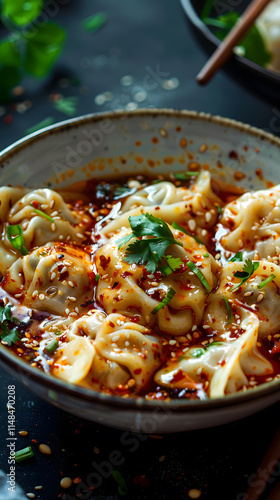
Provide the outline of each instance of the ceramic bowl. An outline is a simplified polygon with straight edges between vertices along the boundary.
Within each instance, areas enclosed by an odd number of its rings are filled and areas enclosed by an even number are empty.
[[[243,57],[234,54],[228,63],[224,67],[227,73],[245,87],[252,93],[252,91],[261,92],[262,96],[273,102],[279,102],[280,74],[265,68]],[[201,13],[206,0],[181,0],[181,4],[199,42],[210,56],[221,42],[215,35],[212,29],[201,20]],[[241,15],[250,3],[250,0],[240,0],[234,3],[230,0],[226,0],[222,3],[217,0],[214,0],[212,10],[212,17],[223,15],[233,10],[237,11]]]
[[[181,170],[192,161],[199,162],[203,168],[211,170],[212,175],[227,182],[232,180],[233,171],[240,170],[247,175],[238,185],[251,188],[262,188],[265,184],[254,175],[256,168],[262,169],[265,178],[280,182],[279,160],[280,156],[280,139],[262,131],[234,121],[188,111],[143,109],[138,111],[91,115],[65,121],[45,129],[19,141],[3,151],[0,157],[0,183],[33,187],[45,186],[61,188],[80,180],[95,177],[101,179],[122,174],[148,173],[153,174]],[[250,415],[280,400],[280,381],[270,382],[246,392],[227,396],[223,398],[204,401],[173,400],[167,403],[154,401],[147,401],[143,398],[127,399],[96,392],[66,383],[31,367],[0,344],[0,359],[4,368],[39,396],[58,407],[78,416],[117,428],[150,433],[177,432],[219,425]]]

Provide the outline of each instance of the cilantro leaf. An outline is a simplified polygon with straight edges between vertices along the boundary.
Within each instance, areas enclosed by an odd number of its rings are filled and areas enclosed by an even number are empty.
[[[123,260],[130,263],[147,264],[147,271],[152,274],[157,268],[166,250],[170,245],[175,244],[182,246],[184,245],[175,239],[171,231],[166,223],[162,219],[154,217],[152,214],[147,213],[139,216],[130,216],[129,221],[132,231],[132,233],[118,240],[119,245],[119,249],[133,238],[138,238],[126,248],[126,255]]]
[[[164,258],[166,259],[167,263],[167,264],[163,266],[159,269],[162,273],[162,274],[166,276],[170,274],[174,271],[180,268],[180,267],[183,263],[181,259],[180,258],[176,258],[170,255],[165,255]]]
[[[26,49],[24,63],[24,68],[27,73],[39,78],[43,77],[48,73],[55,61],[61,53],[66,34],[65,30],[53,22],[47,22],[46,24],[36,27],[36,31],[32,30],[26,32],[23,37],[26,42]]]
[[[242,281],[232,287],[231,291],[235,291],[237,289],[247,281],[259,267],[259,262],[253,262],[249,259],[246,259],[244,264],[243,271],[237,271],[234,273],[234,277],[239,279]]]
[[[228,261],[231,262],[242,262],[243,260],[243,256],[242,252],[238,252]]]
[[[2,5],[2,15],[6,17],[16,25],[20,27],[26,26],[34,21],[39,15],[43,7],[43,0],[3,0]]]
[[[13,342],[15,344],[16,342],[20,340],[20,338],[19,336],[16,328],[13,328],[11,331],[8,327],[6,323],[7,322],[2,322],[1,327],[1,337],[3,341],[7,342],[8,346],[11,346]]]
[[[76,110],[78,101],[77,97],[66,97],[68,98],[63,98],[59,100],[54,103],[54,108],[55,106],[56,110],[67,116],[72,116],[76,114]]]

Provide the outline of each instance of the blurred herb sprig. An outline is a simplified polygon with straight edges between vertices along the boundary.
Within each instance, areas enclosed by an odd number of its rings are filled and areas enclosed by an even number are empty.
[[[2,23],[8,31],[7,36],[0,40],[0,98],[1,102],[6,102],[10,100],[12,88],[19,84],[25,75],[30,75],[34,77],[41,78],[45,77],[49,72],[57,59],[61,54],[66,36],[65,30],[58,24],[48,20],[40,20],[40,15],[44,6],[44,0],[3,0],[0,4],[0,19]]]

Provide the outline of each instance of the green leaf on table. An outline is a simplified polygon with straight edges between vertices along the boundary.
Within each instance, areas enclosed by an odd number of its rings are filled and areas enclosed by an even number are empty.
[[[100,29],[104,26],[107,21],[107,15],[103,12],[98,12],[87,18],[83,21],[83,27],[85,31],[94,32],[98,31]]]
[[[4,39],[0,42],[0,64],[4,66],[13,67],[17,67],[21,65],[21,60],[20,53],[16,44],[12,41],[11,41],[8,38]]]
[[[46,118],[37,124],[33,126],[26,130],[25,135],[28,135],[38,131],[39,130],[48,126],[52,125],[54,122],[55,121],[53,117],[48,117]]]
[[[244,57],[261,66],[265,66],[271,61],[272,55],[266,48],[264,41],[259,30],[256,25],[253,25],[247,34],[238,45],[244,49]],[[204,19],[204,21],[207,25],[211,25],[220,28],[220,30],[215,32],[215,34],[220,40],[224,40],[232,28],[237,22],[239,20],[239,16],[237,12],[231,11],[224,15],[220,16],[216,19],[208,18]]]
[[[68,98],[63,98],[57,101],[53,104],[56,110],[67,116],[73,116],[76,114],[78,99],[77,97],[66,97]]]
[[[6,17],[16,25],[20,27],[26,26],[34,21],[40,14],[44,4],[43,0],[2,0],[2,16]]]
[[[29,31],[24,35],[26,42],[26,50],[24,64],[24,68],[26,72],[40,78],[46,76],[61,53],[66,35],[66,31],[56,24],[51,22],[46,23],[46,24]]]

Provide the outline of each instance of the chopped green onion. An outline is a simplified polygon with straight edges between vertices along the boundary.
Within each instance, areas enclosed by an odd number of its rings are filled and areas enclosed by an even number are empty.
[[[152,314],[155,314],[169,303],[175,294],[176,293],[174,289],[172,288],[170,288],[167,293],[165,298],[158,304],[152,312]]]
[[[187,261],[187,265],[191,271],[195,273],[196,275],[200,280],[203,285],[206,289],[209,294],[210,290],[210,286],[206,279],[198,267],[191,261],[189,261],[188,263]]]
[[[218,205],[216,205],[216,208],[219,215],[223,214],[222,213],[222,208]]]
[[[273,274],[271,275],[266,279],[260,283],[259,282],[258,288],[261,289],[263,288],[272,281],[273,281],[273,279],[277,276]]]
[[[186,171],[188,172],[178,173],[174,173],[174,177],[178,180],[186,180],[193,176],[198,176],[199,174],[199,172],[195,171]]]
[[[201,245],[203,244],[195,235],[191,235],[181,226],[175,222],[173,222],[172,225],[173,228],[178,230],[191,237],[199,244]]]
[[[58,331],[55,332],[55,335],[59,336],[59,334],[60,336],[62,332],[58,330]]]
[[[19,225],[8,225],[6,229],[8,238],[14,248],[20,251],[23,255],[27,255],[29,253],[27,249],[24,245],[23,228]]]
[[[53,339],[45,348],[45,349],[49,354],[53,354],[58,347],[58,343],[57,339]]]
[[[189,350],[188,353],[191,357],[197,358],[202,356],[206,352],[204,348],[193,348]]]
[[[242,262],[243,260],[243,256],[242,252],[238,252],[228,261],[231,262]]]
[[[223,296],[223,299],[225,303],[227,309],[228,317],[227,322],[228,324],[231,320],[232,316],[232,312],[231,307],[228,300],[226,296]]]
[[[31,205],[34,211],[35,212],[42,217],[46,218],[48,220],[53,223],[54,221],[54,219],[50,217],[50,216],[46,214],[42,211],[33,207],[32,203]]]
[[[31,446],[30,446],[18,451],[16,451],[14,456],[16,463],[19,463],[23,461],[27,460],[34,457],[34,454],[32,449]]]
[[[206,254],[202,254],[204,255],[202,256],[206,258],[209,257],[209,253],[205,253]]]
[[[102,28],[107,21],[107,15],[103,12],[98,12],[89,17],[84,20],[83,25],[84,29],[87,31],[91,32],[95,32]]]
[[[173,271],[170,267],[170,266],[166,264],[159,268],[159,269],[164,276],[167,276],[173,273]]]
[[[95,281],[98,282],[100,278],[100,274],[98,273],[95,277]]]

